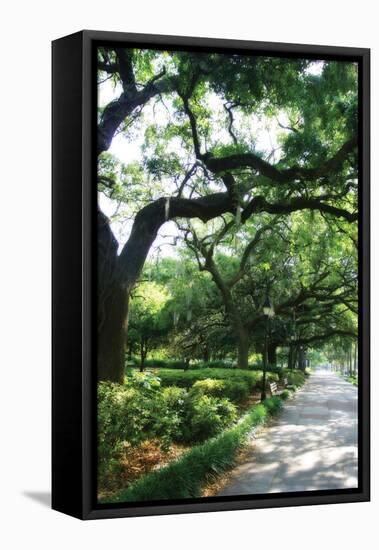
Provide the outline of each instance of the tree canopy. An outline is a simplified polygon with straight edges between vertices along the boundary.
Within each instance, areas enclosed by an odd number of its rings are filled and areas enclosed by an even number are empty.
[[[99,266],[99,377],[118,381],[122,373],[129,300],[131,295],[129,337],[149,338],[184,358],[235,357],[239,367],[247,368],[249,353],[263,353],[264,318],[261,305],[269,293],[276,314],[270,326],[270,360],[276,362],[276,348],[288,348],[290,353],[335,341],[353,342],[357,332],[357,224],[358,214],[357,103],[357,65],[351,62],[286,58],[232,54],[101,47],[98,51],[98,180],[99,202],[98,248]],[[166,337],[164,344],[158,337],[159,332]]]

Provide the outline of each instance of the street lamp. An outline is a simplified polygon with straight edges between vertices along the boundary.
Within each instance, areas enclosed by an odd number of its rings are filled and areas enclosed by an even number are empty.
[[[290,339],[291,340],[289,348],[288,367],[291,369],[295,368],[294,367],[294,360],[296,357],[295,349],[296,333],[296,318],[295,311],[294,309],[293,314],[292,329]]]
[[[269,296],[267,294],[265,301],[263,305],[263,313],[265,317],[265,339],[264,352],[263,371],[262,384],[261,401],[264,401],[266,398],[266,376],[268,356],[268,342],[269,324],[269,320],[276,314],[270,300]]]

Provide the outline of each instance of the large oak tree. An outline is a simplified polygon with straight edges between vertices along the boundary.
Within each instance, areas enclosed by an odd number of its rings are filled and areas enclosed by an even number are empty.
[[[229,55],[100,48],[98,64],[99,80],[111,79],[119,92],[116,98],[100,108],[98,125],[99,189],[110,197],[118,196],[134,208],[131,232],[121,251],[106,216],[98,210],[98,373],[101,380],[123,381],[124,353],[127,330],[129,297],[140,276],[149,251],[162,225],[170,220],[200,220],[204,225],[213,220],[239,227],[263,213],[288,216],[293,212],[310,211],[321,213],[333,224],[335,220],[346,233],[349,225],[357,225],[357,135],[356,110],[357,78],[354,64],[339,62],[324,62],[318,75],[313,74],[311,61]],[[133,128],[138,125],[144,109],[152,103],[168,105],[168,123],[147,127],[144,165],[134,170],[128,167],[120,190],[120,175],[109,170],[108,150],[117,134],[121,132],[133,139]],[[262,151],[253,127],[262,121],[274,121],[281,130],[278,151]],[[159,184],[153,190],[154,182],[171,182],[167,194]],[[137,180],[143,191],[142,196],[131,192]],[[173,141],[180,144],[180,155],[169,148]],[[242,352],[240,366],[246,367],[246,353]]]

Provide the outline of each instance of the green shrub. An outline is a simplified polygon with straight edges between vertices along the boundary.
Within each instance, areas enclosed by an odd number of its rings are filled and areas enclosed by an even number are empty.
[[[237,411],[235,406],[226,398],[219,398],[208,395],[196,394],[196,393],[189,396],[186,406],[186,411],[183,426],[182,437],[184,441],[202,441],[216,435],[236,421],[237,417]]]
[[[204,443],[196,446],[179,459],[160,469],[152,472],[133,483],[130,487],[106,502],[139,502],[143,501],[188,498],[200,497],[202,485],[209,480],[232,468],[235,464],[236,454],[246,441],[252,429],[265,421],[268,413],[268,405],[271,400],[266,400],[264,404],[256,405],[243,417],[242,421],[233,427],[224,431],[214,438],[209,439]]]
[[[282,400],[286,400],[288,399],[290,395],[290,391],[286,389],[284,390],[280,393],[280,396]]]
[[[225,360],[212,360],[214,361],[202,362],[198,363],[199,366],[200,364],[200,368],[215,368],[222,369],[229,368],[227,369],[234,368],[235,368],[235,363]]]
[[[168,362],[164,360],[160,359],[146,359],[145,362],[145,367],[150,368],[156,369],[157,368],[167,368],[168,364]]]
[[[207,379],[199,380],[194,383],[190,391],[193,393],[198,393],[220,397],[226,397],[236,403],[240,403],[246,400],[250,393],[249,385],[246,380],[240,379],[233,380]]]
[[[303,371],[290,369],[283,369],[283,378],[287,378],[289,386],[290,385],[294,385],[298,387],[302,386],[304,384],[306,377]]]
[[[297,389],[297,386],[290,384],[286,386],[286,390],[293,392],[297,391],[298,387]]]
[[[167,362],[167,367],[173,369],[177,369],[184,370],[190,368],[195,368],[192,366],[189,367],[187,363],[185,361],[181,360],[172,360]]]
[[[145,440],[156,437],[160,438],[163,446],[167,446],[172,439],[178,435],[182,420],[179,411],[169,404],[169,397],[161,391],[159,378],[147,373],[134,373],[126,378],[124,385],[102,382],[98,386],[98,463],[100,475],[110,471],[115,467],[119,458],[123,451],[125,444],[136,445]],[[175,393],[171,389],[171,394]]]
[[[273,397],[266,399],[263,403],[267,410],[270,415],[272,415],[276,413],[282,408],[283,404],[281,399],[280,396],[273,396]]]
[[[225,390],[226,382],[223,380],[209,378],[202,380],[197,380],[193,385],[191,391],[196,393],[209,395],[216,396],[221,396],[225,395]]]
[[[262,377],[262,372],[239,369],[222,369],[214,368],[210,369],[206,368],[202,369],[194,369],[190,369],[182,372],[168,369],[162,369],[159,373],[159,377],[161,378],[162,386],[168,386],[173,385],[185,388],[191,388],[196,381],[201,380],[210,379],[225,380],[232,382],[240,381],[245,382],[250,392],[257,387]],[[278,376],[273,374],[272,376]]]
[[[174,386],[170,386],[162,389],[163,398],[167,405],[171,410],[179,410],[184,404],[187,398],[187,393],[185,389]]]

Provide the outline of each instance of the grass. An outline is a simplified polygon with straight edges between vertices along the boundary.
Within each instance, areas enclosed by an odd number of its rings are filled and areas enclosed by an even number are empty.
[[[268,417],[278,412],[282,406],[282,397],[274,396],[255,406],[233,427],[224,431],[219,435],[199,445],[195,446],[180,458],[172,463],[141,478],[115,496],[101,502],[138,502],[150,500],[161,500],[199,497],[204,483],[213,479],[234,466],[237,453],[247,441],[252,429],[264,423]]]

